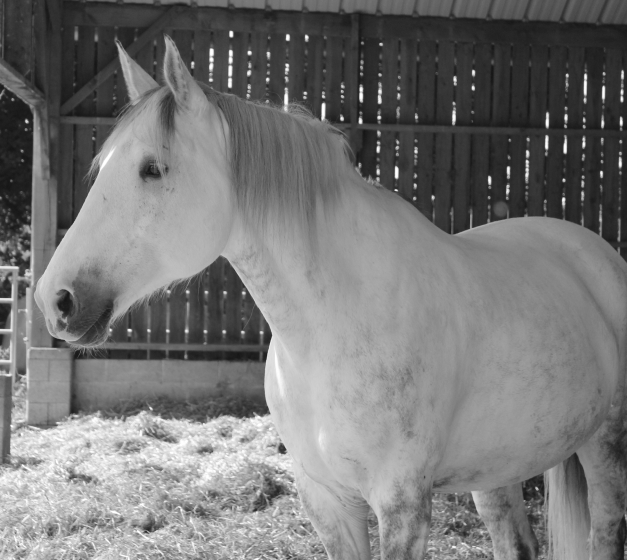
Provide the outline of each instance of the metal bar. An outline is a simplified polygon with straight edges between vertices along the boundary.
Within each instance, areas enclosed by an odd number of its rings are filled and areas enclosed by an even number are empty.
[[[13,303],[13,299],[11,298],[0,298],[0,304],[11,304]]]
[[[16,370],[17,314],[18,275],[19,271],[18,267],[12,266],[0,266],[0,272],[7,272],[11,273],[11,302],[10,329],[0,329],[0,334],[10,334],[9,359],[0,359],[0,366],[9,366],[9,373],[0,372],[0,462],[5,463],[10,455],[11,423],[13,383],[16,374]]]

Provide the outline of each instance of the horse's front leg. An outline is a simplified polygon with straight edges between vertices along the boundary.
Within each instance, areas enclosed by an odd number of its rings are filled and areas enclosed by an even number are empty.
[[[317,532],[331,560],[371,560],[371,555],[367,524],[369,506],[360,495],[335,495],[325,486],[313,481],[295,462],[294,469],[295,481],[303,507]]]
[[[410,475],[406,477],[394,477],[376,490],[374,498],[371,504],[377,516],[379,524],[381,555],[381,560],[422,560],[426,552],[430,527],[432,502],[430,477]]]
[[[472,492],[473,498],[478,511],[487,527],[492,540],[495,560],[535,560],[538,555],[538,542],[530,526],[526,513],[521,483],[496,489],[490,491]]]

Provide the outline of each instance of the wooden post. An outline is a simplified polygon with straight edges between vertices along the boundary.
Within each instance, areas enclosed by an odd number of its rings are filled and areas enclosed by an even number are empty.
[[[11,433],[10,429],[11,419],[13,380],[11,375],[0,371],[0,463],[5,463],[10,453],[10,437]]]
[[[32,179],[32,203],[31,264],[33,287],[43,274],[56,248],[57,214],[57,180],[59,124],[61,31],[48,24],[42,4],[36,20],[37,32],[36,50],[38,65],[36,73],[37,84],[47,94],[47,102],[33,108],[33,156]],[[53,347],[52,338],[47,331],[44,319],[39,308],[31,303],[32,312],[29,347]]]

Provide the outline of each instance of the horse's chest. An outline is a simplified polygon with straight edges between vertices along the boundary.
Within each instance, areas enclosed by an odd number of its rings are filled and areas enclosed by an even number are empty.
[[[419,393],[415,380],[415,372],[409,367],[383,371],[360,371],[348,365],[340,370],[322,368],[306,372],[283,367],[273,359],[268,361],[266,373],[266,397],[277,428],[290,453],[313,479],[334,479],[348,486],[361,487],[396,448],[417,445],[429,429],[429,421],[419,421],[418,415],[425,412],[424,394]]]

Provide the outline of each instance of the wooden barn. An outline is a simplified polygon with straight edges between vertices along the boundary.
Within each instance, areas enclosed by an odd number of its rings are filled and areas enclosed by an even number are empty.
[[[338,126],[350,139],[357,167],[409,201],[450,234],[507,217],[545,215],[577,222],[597,232],[619,250],[627,248],[627,175],[623,166],[626,142],[627,3],[623,0],[191,0],[180,2],[165,0],[2,0],[0,81],[32,106],[35,124],[33,169],[32,266],[34,282],[41,276],[60,240],[76,218],[90,188],[85,173],[128,97],[117,60],[115,39],[149,72],[159,79],[164,51],[164,32],[173,38],[196,78],[219,90],[276,104],[298,101]],[[50,337],[36,307],[31,305],[28,368],[28,423],[51,424],[76,408],[91,409],[136,396],[168,394],[183,398],[225,391],[262,398],[264,357],[272,333],[227,261],[220,259],[191,284],[130,313],[112,332],[110,341],[97,356],[79,356]]]

